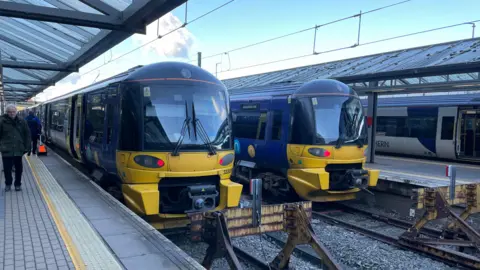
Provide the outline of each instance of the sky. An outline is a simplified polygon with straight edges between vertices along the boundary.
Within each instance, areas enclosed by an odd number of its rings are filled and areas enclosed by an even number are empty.
[[[335,52],[320,54],[293,60],[261,65],[261,64],[313,53],[315,29],[263,44],[227,53],[228,51],[248,45],[326,23],[400,2],[401,0],[235,0],[221,8],[164,37],[157,39],[157,32],[163,35],[183,24],[185,20],[189,22],[202,15],[230,1],[226,0],[189,0],[186,17],[184,4],[147,26],[147,35],[135,34],[105,53],[57,83],[35,97],[35,101],[42,101],[56,97],[122,72],[132,67],[163,61],[181,61],[197,65],[197,52],[201,52],[203,57],[219,54],[221,55],[202,60],[202,67],[221,79],[225,79],[308,65],[409,48],[470,38],[472,37],[472,26],[467,24],[456,27],[368,45],[361,45],[369,42],[435,28],[471,21],[480,20],[480,1],[476,0],[413,0],[388,8],[362,15],[360,34],[360,46]],[[314,51],[321,52],[344,47],[349,47],[357,43],[358,38],[359,18],[355,17],[317,28]],[[480,37],[480,21],[475,32],[475,37]],[[141,48],[133,50],[153,40],[156,40]]]

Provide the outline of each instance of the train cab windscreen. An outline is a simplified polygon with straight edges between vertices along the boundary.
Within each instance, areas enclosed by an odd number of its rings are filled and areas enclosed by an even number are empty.
[[[220,150],[232,148],[231,137],[231,127],[230,118],[228,114],[227,100],[223,89],[215,87],[191,87],[155,85],[143,86],[144,98],[144,150],[150,151],[167,150],[173,150],[177,147],[182,151],[199,151],[213,149]]]
[[[301,120],[296,120],[296,125],[294,122],[294,129],[299,130],[304,130],[303,135],[296,137],[296,143],[322,145],[334,145],[338,148],[344,145],[357,145],[362,146],[367,143],[367,134],[364,111],[359,98],[351,96],[337,95],[339,96],[326,96],[306,97],[300,98],[297,104],[296,115],[296,119],[303,119]],[[314,132],[307,132],[311,130]]]

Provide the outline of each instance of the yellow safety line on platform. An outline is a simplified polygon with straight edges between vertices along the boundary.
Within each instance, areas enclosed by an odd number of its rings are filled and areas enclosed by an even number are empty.
[[[380,170],[380,176],[382,172],[396,174],[411,176],[416,177],[420,177],[433,180],[447,181],[450,182],[450,179],[448,178],[442,178],[433,176],[429,176],[420,174],[413,174],[402,172],[394,171],[390,171],[382,169],[378,169]],[[461,179],[457,179],[456,182],[459,183],[467,184],[468,183],[474,183],[474,181],[470,181]],[[411,179],[414,180],[416,179]]]
[[[378,155],[376,156],[380,158],[380,159],[384,159],[397,160],[410,162],[415,163],[421,163],[428,164],[445,166],[448,165],[454,165],[457,167],[465,168],[469,169],[480,170],[480,166],[473,166],[465,165],[457,163],[448,163],[432,161],[422,160],[413,159],[405,158],[394,157],[390,157]]]
[[[67,249],[72,259],[75,269],[81,270],[86,269],[82,259],[78,251],[66,229],[63,223],[59,217],[59,215],[55,207],[52,203],[48,195],[40,181],[39,177],[30,162],[29,157],[26,157],[27,162],[31,170],[35,180],[37,183],[44,199],[45,199],[48,208],[58,229],[61,236],[65,243]]]

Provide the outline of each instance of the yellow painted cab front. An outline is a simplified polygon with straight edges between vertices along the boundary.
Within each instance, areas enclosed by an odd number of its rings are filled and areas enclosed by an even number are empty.
[[[117,173],[121,179],[124,199],[127,206],[138,214],[144,217],[157,228],[174,227],[184,225],[188,213],[212,211],[229,207],[236,207],[239,203],[242,186],[229,180],[234,160],[231,121],[229,115],[228,92],[224,85],[212,75],[198,67],[182,63],[161,63],[153,66],[149,70],[134,72],[121,85],[121,131],[116,156]]]
[[[223,151],[211,156],[208,152],[194,152],[182,153],[178,156],[174,156],[170,153],[140,152],[117,152],[117,167],[123,183],[122,188],[125,202],[129,208],[141,216],[145,216],[152,221],[158,220],[157,227],[163,228],[167,225],[161,219],[174,219],[185,220],[186,212],[219,210],[229,207],[237,207],[242,190],[242,185],[229,181],[233,163],[233,151]]]
[[[300,145],[290,144],[287,148],[290,165],[288,172],[288,180],[298,195],[304,199],[321,202],[324,201],[333,201],[354,199],[357,192],[362,188],[376,186],[379,174],[379,170],[368,169],[364,169],[366,159],[364,154],[368,146],[356,147],[358,146],[347,146],[337,149],[333,146]]]
[[[366,161],[365,154],[367,146],[367,123],[361,102],[355,91],[343,83],[333,80],[315,80],[300,87],[292,97],[293,118],[291,138],[287,147],[287,154],[289,162],[288,181],[302,198],[314,201],[329,201],[354,199],[359,190],[376,185],[379,172],[375,170],[366,170],[364,166]]]

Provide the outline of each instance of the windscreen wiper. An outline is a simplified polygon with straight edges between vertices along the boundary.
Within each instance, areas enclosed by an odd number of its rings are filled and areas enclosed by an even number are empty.
[[[172,156],[178,156],[179,154],[178,152],[182,143],[188,126],[192,118],[188,117],[184,120],[183,125],[180,134],[180,136],[179,140],[178,140],[173,152],[172,151]]]
[[[185,115],[187,116],[184,121],[182,127],[180,134],[180,138],[178,140],[173,152],[172,151],[172,156],[178,156],[179,154],[179,150],[184,138],[186,130],[188,127],[189,135],[190,137],[190,129],[189,124],[192,118],[188,117],[188,108],[186,100],[185,103]]]
[[[197,126],[198,128],[200,137],[205,144],[206,144],[208,148],[209,146],[210,154],[215,155],[216,155],[216,151],[211,142],[202,124],[198,118],[196,118],[195,113],[194,104],[192,100],[192,112],[194,124],[194,132],[196,136]]]
[[[337,149],[341,148],[341,147],[344,143],[344,139],[343,135],[340,135],[336,143],[336,144],[335,148]]]
[[[354,114],[353,118],[354,119],[350,121],[349,126],[350,130],[353,135],[355,135],[355,124],[358,117],[358,112]],[[364,138],[360,138],[360,134],[359,133],[359,138],[356,139],[352,142],[355,142],[359,148],[363,147],[364,143],[365,145],[365,140]]]
[[[337,140],[335,148],[338,149],[345,143],[345,133],[349,132],[348,131],[349,125],[348,124],[349,122],[346,115],[345,110],[342,106],[340,114],[339,128],[342,124],[340,123],[342,123],[341,119],[343,119],[343,130],[341,127],[339,130],[339,136]]]
[[[362,148],[364,146],[365,142],[365,138],[358,138],[353,141],[357,144],[358,148]]]

